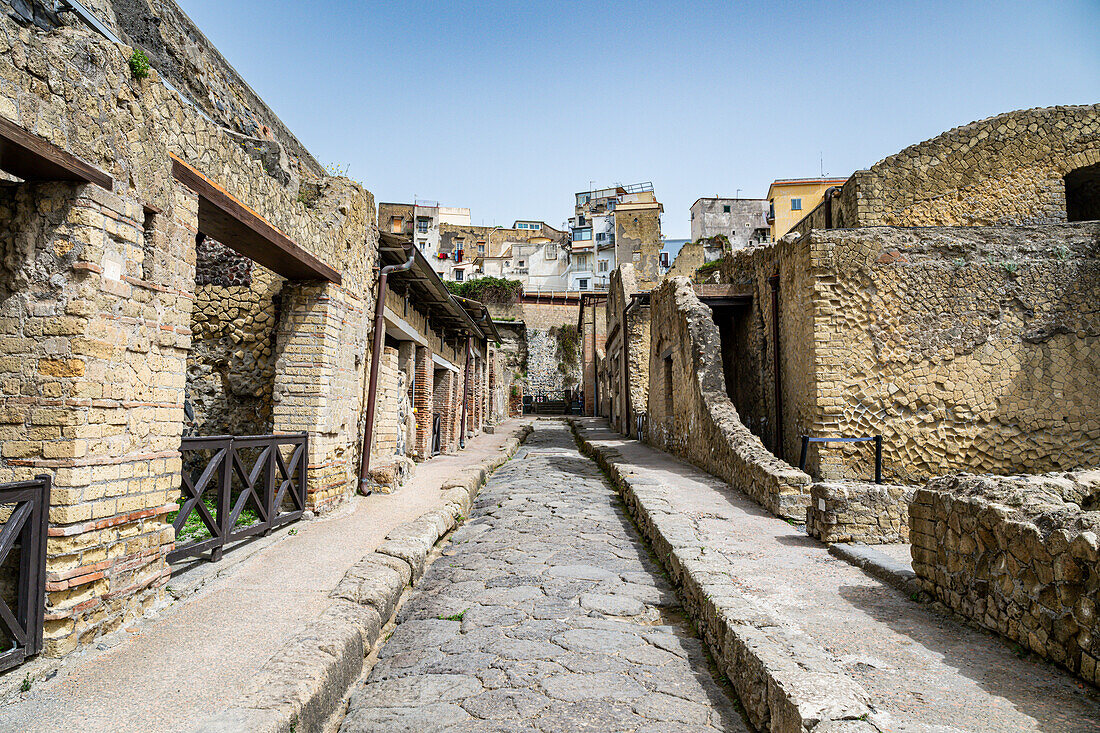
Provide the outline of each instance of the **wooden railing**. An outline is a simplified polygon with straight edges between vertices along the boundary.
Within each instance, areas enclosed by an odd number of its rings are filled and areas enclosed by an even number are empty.
[[[176,547],[168,556],[169,562],[210,551],[210,561],[219,561],[226,544],[259,533],[267,534],[278,527],[300,519],[305,508],[308,464],[308,438],[306,433],[239,437],[227,436],[183,438],[181,449],[183,462],[180,508],[172,521],[176,534]]]
[[[51,476],[41,475],[30,481],[0,484],[0,643],[6,642],[11,647],[0,653],[0,671],[21,664],[28,657],[40,652],[42,647],[45,599],[46,545]]]

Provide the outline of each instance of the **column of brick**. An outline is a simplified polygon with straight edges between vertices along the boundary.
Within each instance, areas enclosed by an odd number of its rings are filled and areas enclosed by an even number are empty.
[[[433,392],[433,367],[431,348],[420,346],[416,348],[415,367],[415,374],[414,405],[416,420],[416,431],[415,450],[418,458],[423,459],[430,457],[430,452],[432,413],[434,405]]]
[[[496,370],[497,353],[491,350],[488,365],[488,388],[487,393],[488,405],[487,414],[491,421],[494,417],[497,409],[496,400],[497,377]]]

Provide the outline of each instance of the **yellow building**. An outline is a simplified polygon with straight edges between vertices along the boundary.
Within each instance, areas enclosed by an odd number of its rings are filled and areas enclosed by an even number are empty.
[[[778,179],[770,185],[767,197],[770,205],[767,220],[771,227],[771,233],[773,240],[779,239],[791,230],[800,220],[822,202],[825,193],[830,187],[841,186],[846,182],[847,178],[805,178],[801,179]]]

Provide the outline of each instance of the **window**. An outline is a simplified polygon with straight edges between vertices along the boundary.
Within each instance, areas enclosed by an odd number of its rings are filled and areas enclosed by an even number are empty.
[[[573,230],[573,241],[591,241],[592,237],[592,228],[580,228]]]
[[[791,211],[798,211],[802,210],[802,202],[801,198],[791,198]]]
[[[398,233],[398,234],[403,232],[403,217],[397,216],[391,217],[390,230],[391,233]]]
[[[590,200],[590,193],[581,193],[576,196],[578,205],[583,205],[587,204]]]
[[[724,205],[723,208],[723,213],[727,213],[727,214],[731,212],[731,206],[729,205]]]
[[[589,280],[586,278],[578,279],[578,290],[587,290],[588,288]]]
[[[553,244],[548,244],[545,249],[545,258],[548,260],[556,260],[558,257],[558,249],[557,245]]]
[[[669,252],[661,252],[659,255],[659,263],[661,267],[669,268]]]
[[[427,246],[427,241],[422,239],[421,239],[417,241],[417,245],[420,250],[420,251],[424,252]]]
[[[577,216],[577,222],[578,226],[584,226],[586,223],[586,217],[582,214]]]
[[[529,223],[529,228],[533,230],[541,230],[541,223],[531,223],[530,225]]]
[[[427,233],[429,229],[429,219],[425,217],[418,217],[417,222],[417,231],[420,233]]]
[[[519,268],[523,268],[525,265],[525,261],[523,260],[518,260],[518,266]]]
[[[607,260],[602,260],[598,262],[598,268],[599,272],[607,272],[609,263]]]
[[[477,246],[478,253],[480,254],[484,254],[485,252],[485,247],[484,243],[479,242]]]
[[[608,234],[604,233],[601,232],[596,234],[596,241],[598,242],[602,242],[606,240]]]
[[[607,211],[612,211],[616,210],[617,200],[613,198],[607,201]]]
[[[464,279],[464,271],[461,269],[454,270],[454,275],[455,281],[462,282]]]

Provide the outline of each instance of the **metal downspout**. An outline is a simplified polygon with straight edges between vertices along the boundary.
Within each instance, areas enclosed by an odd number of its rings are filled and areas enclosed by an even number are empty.
[[[837,186],[832,186],[825,191],[824,196],[824,218],[825,216],[824,228],[829,229],[833,228],[832,200],[842,189]]]
[[[400,265],[392,265],[381,268],[379,276],[373,339],[369,377],[366,413],[366,421],[362,446],[360,473],[360,493],[364,493],[369,482],[368,476],[370,459],[370,449],[372,445],[378,372],[383,340],[383,318],[386,289],[389,274],[409,270],[415,261],[415,248],[410,246],[408,260]]]

